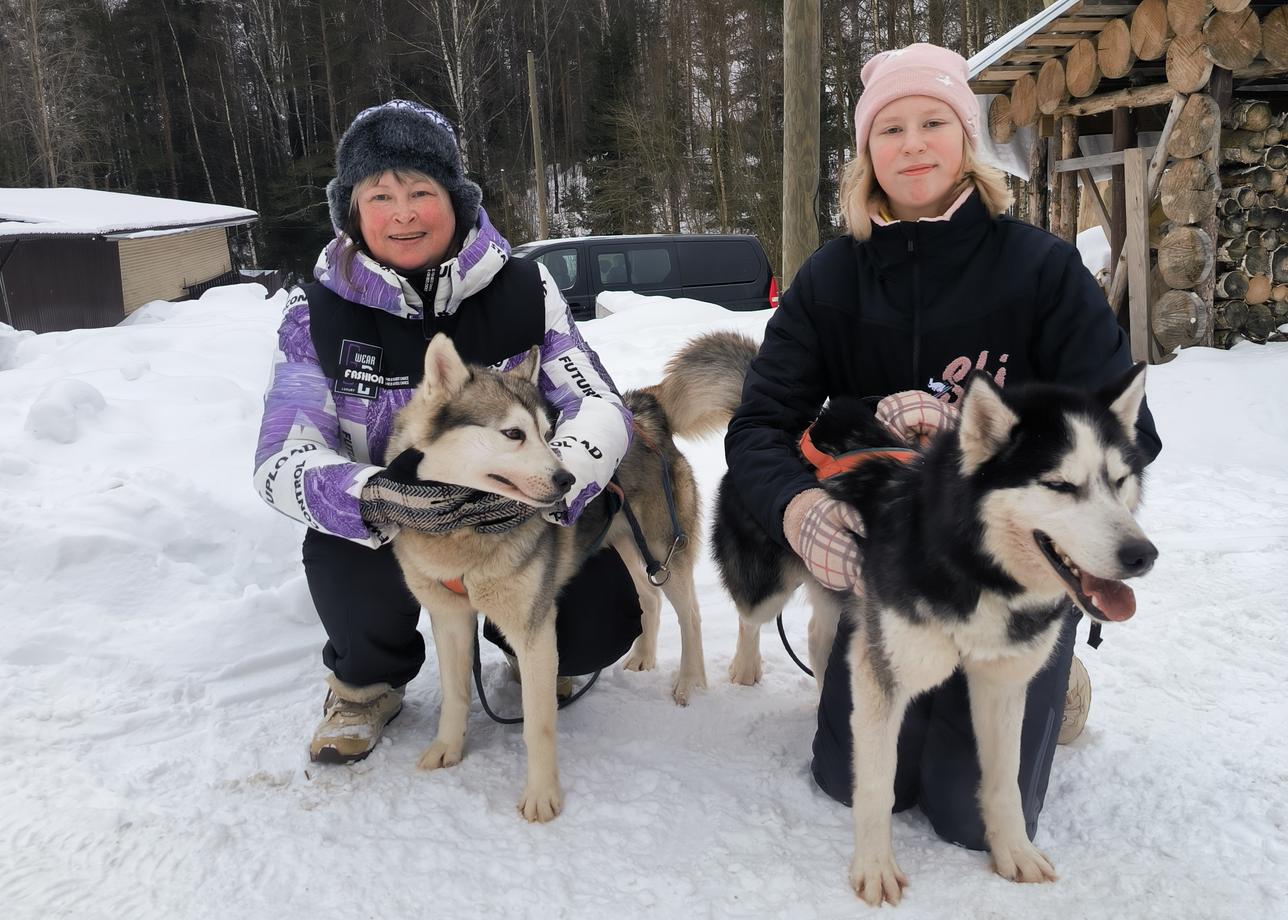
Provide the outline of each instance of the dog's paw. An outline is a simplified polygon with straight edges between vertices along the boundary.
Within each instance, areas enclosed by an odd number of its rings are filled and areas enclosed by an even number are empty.
[[[1011,881],[1026,883],[1048,882],[1057,880],[1056,872],[1047,857],[1026,839],[1012,843],[998,843],[991,846],[992,864],[996,873]]]
[[[436,739],[422,754],[417,764],[418,769],[427,771],[457,765],[463,757],[463,742],[449,743],[441,739]]]
[[[852,860],[849,875],[850,883],[856,895],[872,907],[879,907],[884,901],[896,905],[900,902],[904,888],[908,885],[908,881],[889,852],[882,854],[867,854],[856,852]]]
[[[523,794],[517,806],[524,818],[530,822],[541,823],[548,822],[557,816],[562,808],[562,790],[557,782],[551,785],[534,786],[532,783],[525,787]]]
[[[690,675],[681,672],[674,682],[672,695],[676,705],[687,706],[694,692],[699,689],[706,689],[705,675],[701,673]]]
[[[763,660],[760,655],[745,658],[736,654],[729,668],[729,676],[732,683],[748,686],[756,685],[763,677]]]
[[[623,665],[623,670],[634,671],[644,671],[653,670],[656,666],[656,654],[638,651],[632,648]]]

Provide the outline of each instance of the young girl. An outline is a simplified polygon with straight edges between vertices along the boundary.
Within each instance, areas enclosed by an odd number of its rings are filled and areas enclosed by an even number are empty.
[[[798,457],[794,442],[830,396],[884,397],[877,413],[911,437],[924,436],[950,422],[970,371],[984,370],[1000,385],[1035,380],[1090,387],[1109,382],[1131,366],[1129,344],[1074,246],[1004,214],[1012,201],[1001,173],[976,159],[979,113],[962,56],[937,46],[917,44],[876,55],[862,70],[864,90],[855,111],[856,155],[843,176],[840,199],[849,234],[820,247],[802,266],[770,322],[725,442],[731,481],[766,531],[797,552],[818,580],[836,590],[852,590],[859,581],[860,549],[851,531],[861,529],[856,512],[826,495]],[[975,849],[986,848],[976,795],[980,777],[964,679],[960,672],[910,706],[900,738],[895,810],[920,805],[941,837]],[[1029,837],[1036,833],[1063,711],[1076,623],[1071,607],[1056,653],[1029,687],[1022,740],[1020,785]],[[853,629],[843,621],[834,642],[823,682],[812,768],[815,780],[828,795],[848,804],[853,783],[850,684],[845,655]],[[1161,448],[1147,408],[1140,414],[1139,447],[1150,461]]]

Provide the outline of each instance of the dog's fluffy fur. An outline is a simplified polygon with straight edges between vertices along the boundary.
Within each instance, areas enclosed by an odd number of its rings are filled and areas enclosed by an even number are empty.
[[[537,516],[505,534],[479,534],[468,528],[437,536],[404,529],[393,546],[410,589],[429,612],[444,690],[437,736],[418,762],[426,770],[457,764],[463,755],[470,695],[471,658],[478,612],[495,622],[515,652],[521,679],[524,737],[528,755],[527,782],[518,807],[529,821],[548,821],[561,811],[562,799],[555,754],[556,675],[555,598],[608,522],[606,502],[595,500],[572,527],[556,527]],[[706,686],[699,612],[692,571],[698,552],[699,502],[692,468],[674,444],[673,436],[695,434],[722,423],[738,400],[745,364],[720,360],[720,337],[715,337],[701,362],[672,363],[661,384],[622,395],[634,415],[635,438],[616,475],[639,521],[653,557],[665,561],[673,543],[672,526],[663,485],[662,455],[669,466],[675,509],[688,543],[670,555],[669,577],[660,589],[651,583],[624,514],[613,518],[605,539],[624,559],[640,597],[644,630],[624,660],[627,670],[654,668],[662,594],[677,611],[682,639],[681,665],[672,689],[675,702],[686,706],[696,689]],[[424,380],[397,419],[389,457],[413,446],[425,456],[417,472],[424,479],[453,482],[505,495],[538,507],[558,502],[566,488],[566,473],[548,445],[553,421],[535,383],[539,365],[536,348],[516,369],[505,373],[464,365],[448,338],[440,334],[427,347]],[[452,593],[441,582],[463,576],[468,598]],[[725,406],[712,419],[701,400]]]
[[[965,394],[959,427],[936,438],[918,461],[872,460],[825,482],[830,494],[857,507],[865,524],[863,579],[860,589],[846,599],[820,587],[793,553],[778,546],[748,519],[729,483],[722,484],[714,534],[715,556],[740,613],[739,645],[730,674],[738,682],[753,683],[760,677],[759,629],[802,582],[809,586],[815,610],[810,632],[810,657],[820,685],[840,612],[853,618],[856,628],[848,653],[853,705],[855,850],[849,876],[856,893],[870,904],[897,903],[907,880],[893,858],[890,831],[898,733],[909,701],[964,668],[982,773],[979,802],[995,870],[1016,881],[1054,880],[1052,865],[1027,838],[1017,781],[1026,686],[1051,656],[1070,600],[1083,614],[1100,621],[1125,620],[1135,611],[1134,595],[1122,580],[1147,573],[1158,553],[1132,518],[1141,496],[1143,462],[1136,448],[1136,423],[1144,394],[1143,366],[1138,366],[1112,385],[1095,394],[1042,384],[1002,391],[984,374],[974,375]],[[870,447],[902,446],[859,400],[835,400],[821,414],[811,437],[829,454]]]

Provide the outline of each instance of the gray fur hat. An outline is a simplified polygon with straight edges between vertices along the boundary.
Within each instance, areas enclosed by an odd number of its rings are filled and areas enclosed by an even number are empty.
[[[337,151],[337,176],[326,187],[332,225],[338,229],[344,226],[354,186],[368,176],[392,169],[413,169],[431,176],[448,191],[454,208],[458,233],[462,235],[475,225],[482,197],[480,187],[465,176],[455,132],[450,122],[438,112],[419,103],[403,100],[392,100],[383,104],[365,109],[357,116],[341,138]]]

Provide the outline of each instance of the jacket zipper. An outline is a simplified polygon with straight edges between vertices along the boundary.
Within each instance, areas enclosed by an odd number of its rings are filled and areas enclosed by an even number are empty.
[[[422,329],[424,338],[427,342],[432,339],[437,330],[438,325],[435,310],[436,293],[438,285],[438,267],[433,267],[427,272],[425,289],[422,293]]]
[[[914,227],[908,241],[908,252],[912,262],[913,296],[912,308],[913,318],[912,384],[913,391],[919,389],[920,333],[920,270],[919,261],[916,257],[916,247],[915,242],[916,228]]]

